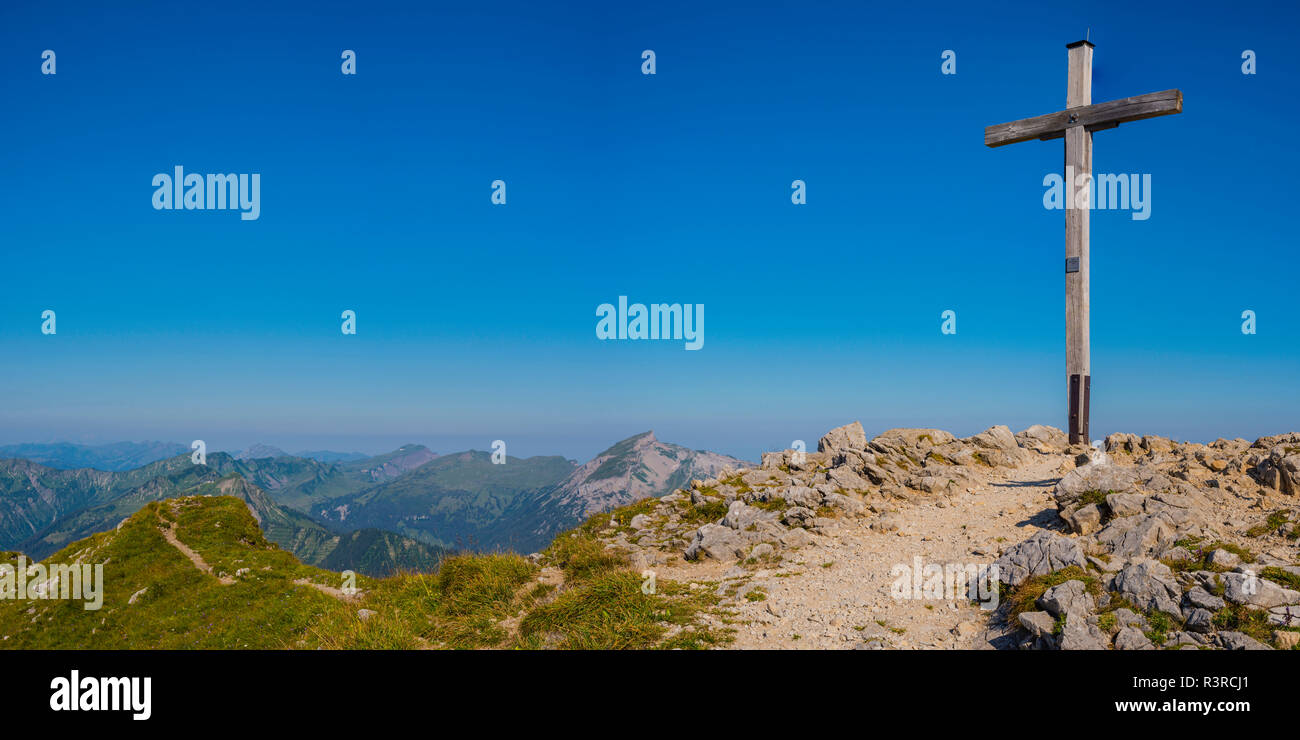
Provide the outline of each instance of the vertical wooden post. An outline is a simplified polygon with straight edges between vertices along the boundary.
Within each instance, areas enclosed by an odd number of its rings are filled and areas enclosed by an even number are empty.
[[[1090,350],[1089,345],[1089,226],[1090,200],[1087,208],[1077,208],[1076,190],[1087,188],[1091,181],[1092,147],[1092,134],[1081,125],[1066,129],[1065,139],[1066,215],[1066,312],[1068,426],[1070,443],[1089,443]],[[1079,41],[1068,45],[1067,109],[1091,104],[1091,72],[1093,45],[1087,41]]]
[[[1067,106],[1066,110],[986,127],[984,137],[986,146],[993,147],[1033,140],[1065,139],[1066,252],[1065,267],[1066,301],[1067,421],[1070,444],[1089,443],[1090,374],[1089,299],[1090,285],[1089,228],[1092,189],[1092,130],[1110,129],[1123,123],[1182,112],[1182,92],[1176,89],[1093,104],[1091,100],[1091,72],[1093,45],[1085,40],[1068,44]],[[1076,189],[1082,189],[1088,197],[1076,198]]]

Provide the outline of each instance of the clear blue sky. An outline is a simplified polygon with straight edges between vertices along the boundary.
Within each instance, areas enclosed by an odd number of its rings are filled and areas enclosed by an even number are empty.
[[[1096,134],[1095,170],[1153,175],[1152,218],[1136,222],[1123,212],[1092,213],[1092,436],[1123,430],[1202,440],[1300,429],[1296,214],[1297,10],[1294,4],[1065,3],[375,3],[170,3],[5,3],[0,10],[0,249],[0,442],[204,438],[213,450],[263,441],[285,447],[381,451],[412,440],[446,452],[506,439],[511,455],[560,454],[585,459],[616,440],[653,427],[661,439],[751,458],[858,418],[873,433],[891,426],[936,426],[967,435],[993,424],[1064,426],[1063,213],[1042,208],[1043,176],[1062,167],[1061,141],[983,147],[984,126],[1064,108],[1066,44],[1092,33],[1095,101],[1180,87],[1185,112]],[[706,347],[690,353],[678,342],[597,341],[595,307],[623,295],[633,301],[704,303]],[[178,165],[190,172],[261,173],[261,219],[242,222],[233,211],[154,211],[152,176]],[[340,334],[341,310],[358,311],[358,335]],[[490,204],[490,181],[507,181],[508,205]],[[358,52],[358,75],[340,74],[342,49]],[[57,310],[57,336],[40,334],[42,310]],[[808,205],[791,205],[790,182],[807,181]],[[958,311],[958,334],[939,333],[943,310]],[[1242,50],[1258,53],[1258,75],[1241,75]],[[1240,333],[1242,310],[1257,311],[1258,335]],[[958,74],[940,75],[942,50],[957,52]],[[657,52],[657,75],[640,74],[642,49]],[[42,50],[57,52],[57,75],[40,74]]]

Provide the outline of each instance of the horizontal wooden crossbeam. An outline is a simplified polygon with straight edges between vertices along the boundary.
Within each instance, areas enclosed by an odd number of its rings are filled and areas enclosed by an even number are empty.
[[[1180,90],[1172,89],[1163,91],[1073,108],[1044,115],[986,127],[985,134],[985,146],[996,147],[1036,139],[1060,138],[1068,128],[1080,126],[1093,130],[1112,128],[1122,123],[1182,112],[1182,95]]]

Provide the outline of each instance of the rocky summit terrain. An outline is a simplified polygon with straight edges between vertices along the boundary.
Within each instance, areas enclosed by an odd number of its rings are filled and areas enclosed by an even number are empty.
[[[1296,649],[1300,627],[1300,434],[1196,444],[1116,433],[1095,448],[1069,444],[1061,430],[1037,425],[1018,433],[999,425],[963,440],[937,429],[893,429],[868,440],[857,422],[825,434],[816,453],[778,452],[765,454],[759,467],[731,469],[621,510],[597,529],[605,548],[625,556],[646,582],[669,581],[716,598],[717,608],[696,615],[702,629],[729,632],[733,648],[1236,649]]]

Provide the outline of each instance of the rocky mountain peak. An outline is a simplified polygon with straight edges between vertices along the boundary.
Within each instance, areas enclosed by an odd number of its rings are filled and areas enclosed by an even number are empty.
[[[378,482],[394,479],[435,459],[439,456],[421,444],[407,444],[390,453],[349,464],[369,475],[371,480]]]

